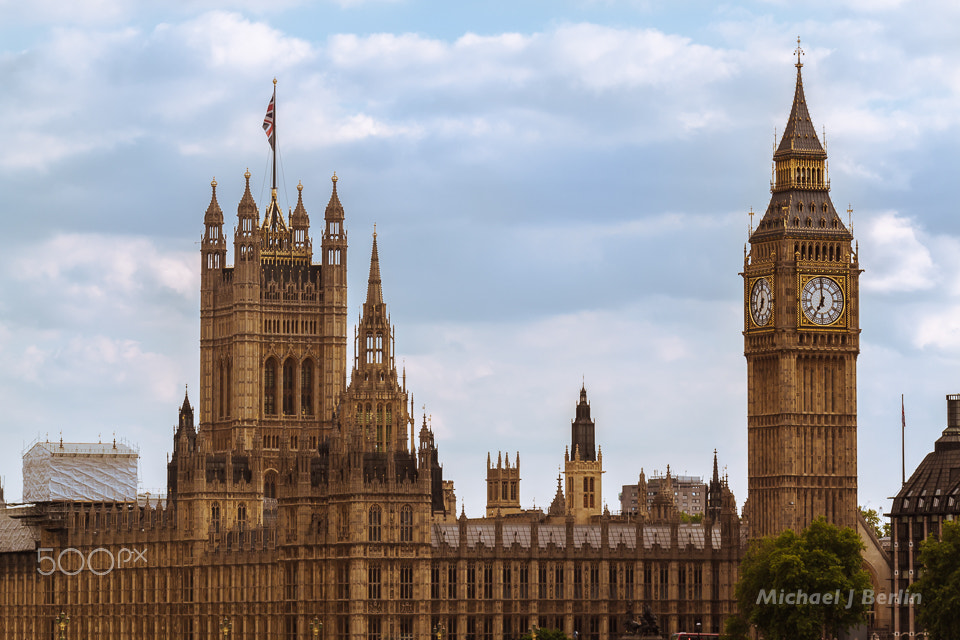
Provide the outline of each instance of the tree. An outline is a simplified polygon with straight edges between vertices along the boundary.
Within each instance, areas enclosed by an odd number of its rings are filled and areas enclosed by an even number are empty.
[[[956,632],[960,627],[960,523],[944,521],[939,541],[932,535],[921,544],[918,559],[921,568],[919,577],[910,588],[910,593],[918,595],[920,600],[916,609],[919,621],[925,630],[936,640],[941,640],[956,637]]]
[[[863,592],[871,589],[869,576],[862,566],[861,552],[864,547],[854,529],[837,527],[820,518],[810,524],[800,535],[788,530],[776,537],[768,537],[753,543],[742,562],[736,592],[740,614],[759,629],[766,640],[818,640],[825,632],[835,637],[866,620],[868,604],[864,603]]]
[[[860,506],[859,510],[866,523],[872,527],[877,537],[881,538],[890,536],[890,525],[889,521],[883,522],[879,513],[876,509],[870,509]]]
[[[724,632],[721,636],[721,640],[749,640],[750,624],[742,617],[738,613],[727,618],[724,628]]]

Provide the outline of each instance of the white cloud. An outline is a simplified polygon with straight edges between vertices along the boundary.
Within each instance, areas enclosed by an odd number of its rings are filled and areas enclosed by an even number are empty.
[[[81,298],[92,295],[117,300],[126,299],[135,292],[157,286],[172,291],[186,299],[194,297],[199,287],[198,256],[192,252],[167,252],[160,249],[149,238],[89,233],[58,234],[36,246],[24,247],[12,252],[12,275],[16,279],[68,297]]]
[[[170,45],[179,44],[198,52],[203,62],[222,73],[228,69],[232,72],[253,75],[277,72],[297,65],[313,57],[313,49],[309,42],[285,34],[260,22],[254,22],[236,13],[221,11],[211,11],[187,22],[177,25],[160,25],[154,35],[157,40],[165,40],[172,35]]]
[[[932,255],[922,241],[921,234],[911,219],[899,216],[893,212],[886,212],[866,222],[866,232],[863,238],[864,252],[859,256],[862,264],[870,264],[871,268],[864,273],[863,289],[884,293],[904,292],[928,289],[934,286],[937,272]]]
[[[960,350],[960,305],[954,305],[938,310],[929,310],[921,316],[915,334],[914,342],[918,348],[934,347],[955,351]]]

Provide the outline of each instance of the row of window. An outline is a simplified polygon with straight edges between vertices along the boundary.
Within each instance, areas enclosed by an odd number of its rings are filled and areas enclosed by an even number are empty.
[[[269,416],[277,415],[279,410],[286,416],[299,414],[306,416],[313,416],[315,412],[314,405],[314,362],[310,357],[298,364],[291,356],[286,359],[281,368],[277,360],[272,357],[265,362],[263,377],[263,414]],[[295,401],[299,398],[299,407]]]
[[[214,502],[211,506],[211,527],[215,533],[221,532],[221,527],[228,528],[227,523],[222,521],[222,512],[220,502]],[[237,507],[235,516],[236,528],[241,531],[245,529],[247,525],[247,511],[246,506],[241,504]]]
[[[506,481],[488,480],[488,501],[507,500],[515,501],[518,500],[518,481]],[[500,490],[498,492],[498,486]]]
[[[317,334],[318,325],[318,321],[314,320],[270,318],[263,319],[263,332],[270,334],[309,334],[313,335]]]
[[[373,505],[368,512],[368,536],[367,538],[369,542],[383,542],[383,513],[382,508],[378,505]],[[400,526],[399,532],[400,536],[400,542],[413,542],[413,511],[410,506],[404,505],[400,511],[400,516],[399,520]]]

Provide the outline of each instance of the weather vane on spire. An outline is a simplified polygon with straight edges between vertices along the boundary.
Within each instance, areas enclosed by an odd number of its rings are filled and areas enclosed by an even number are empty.
[[[800,62],[800,57],[806,54],[800,46],[801,41],[799,35],[797,41],[798,46],[794,53],[797,57],[797,61],[796,66],[799,70],[803,65],[801,61]]]

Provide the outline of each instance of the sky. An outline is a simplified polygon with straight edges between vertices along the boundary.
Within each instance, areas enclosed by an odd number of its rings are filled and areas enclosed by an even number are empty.
[[[269,195],[270,150],[260,124],[276,78],[281,205],[293,206],[299,180],[311,220],[321,221],[335,170],[349,232],[350,321],[358,317],[376,224],[385,298],[396,328],[396,348],[417,406],[430,415],[445,470],[469,516],[483,515],[486,452],[521,454],[521,503],[546,507],[554,494],[580,386],[587,388],[604,463],[603,500],[616,512],[621,485],[636,483],[640,471],[710,476],[714,449],[740,506],[746,498],[746,365],[743,356],[743,253],[752,211],[767,208],[773,144],[786,123],[793,96],[797,37],[801,37],[804,87],[814,125],[826,138],[833,201],[839,212],[850,208],[861,264],[861,352],[858,363],[859,502],[883,512],[901,484],[901,394],[905,401],[908,475],[945,427],[945,394],[960,392],[960,224],[953,189],[960,145],[960,6],[951,1],[864,0],[719,2],[618,0],[420,1],[416,0],[256,1],[39,0],[31,3],[0,1],[0,219],[4,224],[0,268],[0,469],[8,502],[21,496],[21,454],[36,439],[122,440],[139,446],[142,490],[156,492],[165,486],[165,464],[185,387],[199,388],[199,242],[213,178],[231,232],[247,168],[261,212]]]

